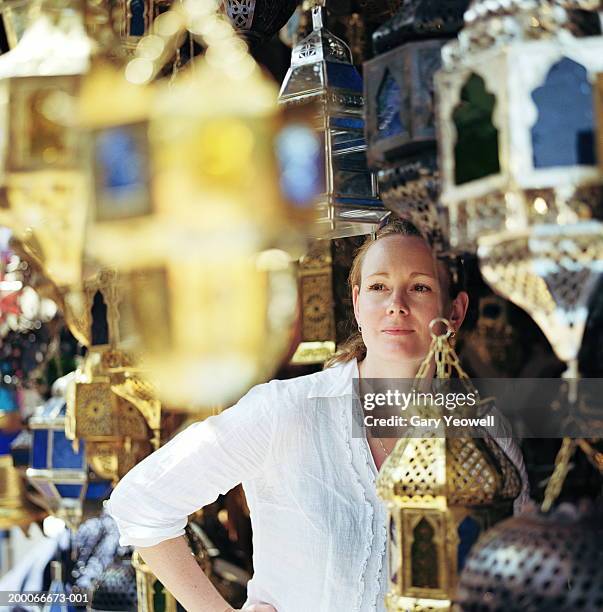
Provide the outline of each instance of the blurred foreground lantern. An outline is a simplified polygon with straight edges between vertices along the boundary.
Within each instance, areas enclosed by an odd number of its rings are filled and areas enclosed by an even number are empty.
[[[603,605],[603,565],[600,560],[603,547],[603,532],[600,514],[580,516],[575,508],[560,508],[551,515],[536,514],[519,516],[503,522],[483,535],[472,550],[460,578],[455,610],[466,612],[503,612],[519,610],[532,610],[536,612],[549,612],[553,610],[600,610]]]
[[[574,37],[579,33],[572,11],[581,10],[595,19],[599,2],[492,3],[475,0],[465,15],[465,26],[457,41],[443,47],[443,67],[436,77],[442,182],[442,201],[449,211],[451,245],[458,250],[477,250],[484,278],[497,292],[527,310],[544,332],[559,358],[569,363],[567,375],[577,376],[577,358],[588,313],[588,305],[603,266],[603,176],[596,166],[592,82],[596,73],[603,69],[603,36]]]
[[[463,14],[469,0],[458,0],[435,3],[424,0],[404,0],[398,13],[390,20],[377,29],[373,35],[374,58],[364,64],[364,90],[365,94],[367,154],[369,167],[378,173],[380,196],[385,206],[402,218],[407,217],[420,228],[435,246],[443,249],[445,241],[442,213],[439,203],[440,182],[437,161],[433,76],[441,64],[441,49],[447,38],[454,36],[463,24]]]
[[[89,68],[94,42],[87,36],[81,4],[73,0],[46,0],[14,49],[0,58],[0,120],[3,126],[3,138],[0,144],[0,161],[1,183],[6,188],[0,208],[0,221],[14,229],[15,237],[27,247],[28,253],[40,263],[49,277],[59,286],[77,284],[81,277],[81,259],[87,198],[85,168],[82,164],[82,142],[74,125],[75,103],[81,77]]]
[[[137,604],[136,572],[130,559],[118,559],[106,569],[96,580],[90,594],[90,602],[87,609],[91,612],[105,612],[112,610],[123,612],[137,612],[139,608]]]
[[[47,514],[44,510],[32,504],[26,497],[22,475],[14,465],[10,454],[0,455],[0,530],[7,530],[13,527],[21,527],[24,531],[33,521],[41,521]]]
[[[291,66],[284,80],[279,96],[280,103],[286,105],[312,105],[316,107],[315,127],[324,138],[322,177],[317,175],[317,183],[323,192],[316,203],[318,214],[318,226],[314,232],[316,236],[342,237],[370,233],[387,213],[378,197],[376,177],[366,167],[366,146],[364,138],[362,79],[352,63],[351,52],[345,43],[331,34],[324,26],[324,8],[315,6],[312,10],[313,31],[293,48]]]
[[[26,471],[27,478],[39,494],[33,498],[52,514],[63,520],[73,529],[77,528],[83,516],[83,508],[85,501],[101,501],[111,492],[111,482],[97,477],[87,463],[85,455],[85,445],[81,444],[77,452],[72,448],[72,442],[65,436],[66,408],[64,398],[56,396],[49,399],[29,421],[29,426],[33,433],[30,466]]]
[[[291,364],[300,364],[321,363],[333,355],[335,351],[335,316],[333,302],[333,283],[331,245],[331,240],[315,240],[308,252],[299,260],[298,275],[298,283],[301,306],[300,329],[300,341],[291,360]]]
[[[125,173],[128,178],[123,198],[114,206],[116,190],[103,189],[121,157],[102,156],[103,148],[96,147],[95,192],[109,193],[109,199],[96,198],[90,235],[90,249],[94,256],[116,268],[125,276],[122,321],[144,353],[144,362],[159,385],[162,400],[178,408],[234,401],[250,386],[270,375],[288,348],[296,305],[295,277],[290,262],[303,248],[299,230],[308,216],[307,210],[286,204],[279,190],[274,147],[281,128],[273,90],[225,19],[215,14],[209,5],[186,5],[191,31],[203,32],[210,44],[206,57],[197,60],[190,70],[184,70],[171,88],[157,87],[148,124],[133,125],[89,118],[102,142],[132,151]]]
[[[3,0],[0,4],[0,13],[9,49],[13,49],[17,44],[21,38],[27,26],[28,18],[28,14],[32,7],[33,3],[29,0],[22,0],[15,2],[11,0]]]

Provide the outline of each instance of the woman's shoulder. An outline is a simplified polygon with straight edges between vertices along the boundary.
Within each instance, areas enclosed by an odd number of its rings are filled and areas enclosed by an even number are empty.
[[[261,399],[274,400],[287,404],[293,404],[298,406],[306,400],[310,400],[322,397],[334,397],[346,395],[351,392],[356,364],[351,362],[338,364],[323,370],[309,374],[286,379],[274,379],[268,382],[255,386],[247,395],[261,401]]]

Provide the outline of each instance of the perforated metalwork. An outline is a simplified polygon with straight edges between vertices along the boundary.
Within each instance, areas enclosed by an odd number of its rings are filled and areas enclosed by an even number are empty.
[[[554,226],[537,228],[528,233],[506,239],[494,236],[481,239],[478,251],[482,273],[489,284],[505,297],[526,310],[539,325],[555,349],[558,356],[569,361],[576,357],[580,346],[588,312],[587,306],[600,274],[603,270],[603,226],[597,222],[586,222],[562,227]]]
[[[600,562],[600,552],[603,547],[603,522],[600,516],[577,520],[573,515],[536,515],[520,516],[500,523],[486,533],[472,549],[459,580],[458,595],[456,601],[464,612],[506,612],[510,610],[561,611],[591,611],[603,609],[603,566]]]

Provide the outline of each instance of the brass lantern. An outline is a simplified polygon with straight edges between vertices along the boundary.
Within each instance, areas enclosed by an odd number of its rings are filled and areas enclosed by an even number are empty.
[[[133,189],[116,207],[111,199],[96,201],[90,231],[90,253],[116,268],[126,277],[122,319],[140,349],[164,400],[172,406],[184,408],[233,401],[250,386],[269,375],[288,349],[296,306],[296,286],[291,262],[302,249],[300,233],[306,213],[286,205],[279,191],[274,146],[282,126],[276,104],[276,94],[226,20],[215,12],[213,3],[183,6],[189,29],[207,38],[209,52],[180,74],[173,86],[156,86],[145,126],[97,121],[95,131],[110,146],[110,137],[127,144],[136,163],[132,183],[148,190]],[[112,171],[111,156],[101,157],[102,148],[96,147],[95,182],[104,191]]]
[[[375,56],[364,64],[364,87],[366,110],[366,131],[368,166],[378,174],[380,196],[385,206],[399,216],[410,218],[425,234],[435,246],[442,248],[444,244],[445,222],[439,202],[440,187],[437,157],[433,76],[441,64],[441,49],[447,39],[455,35],[463,24],[462,16],[468,4],[468,0],[457,0],[435,3],[424,0],[405,0],[397,14],[373,33],[373,45]]]
[[[27,499],[22,474],[14,465],[10,454],[0,455],[0,529],[7,530],[13,527],[19,527],[25,532],[33,521],[41,521],[47,514],[44,510],[34,505]]]
[[[319,215],[315,232],[316,237],[343,237],[370,233],[387,213],[379,199],[376,178],[366,165],[366,144],[364,138],[362,79],[352,63],[351,52],[345,43],[330,33],[324,26],[325,8],[318,6],[312,9],[313,31],[293,48],[291,66],[284,80],[279,96],[280,103],[286,105],[316,105],[315,127],[324,138],[324,159],[315,162],[324,164],[323,175],[319,178],[323,193],[318,198],[316,204]]]
[[[87,460],[96,473],[104,478],[116,482],[139,461],[159,446],[161,406],[151,385],[145,381],[128,354],[116,348],[119,337],[119,279],[114,272],[104,270],[93,279],[84,283],[85,311],[88,315],[89,337],[88,353],[67,394],[67,410],[66,433],[71,440],[84,440]]]
[[[389,612],[440,610],[450,610],[457,583],[457,578],[470,548],[480,534],[501,519],[512,514],[512,501],[519,495],[521,483],[516,469],[493,439],[445,438],[441,437],[403,438],[384,462],[377,481],[379,495],[386,502],[388,509],[389,561],[389,591],[386,597],[386,607]]]
[[[336,346],[332,264],[332,242],[328,240],[317,240],[312,243],[310,250],[300,259],[298,267],[298,284],[301,311],[299,335],[299,343],[291,360],[294,365],[303,364],[322,363],[334,354]]]

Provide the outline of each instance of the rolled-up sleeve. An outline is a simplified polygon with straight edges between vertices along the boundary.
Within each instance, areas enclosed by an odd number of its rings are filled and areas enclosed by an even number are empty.
[[[141,547],[153,546],[165,540],[182,535],[189,515],[204,506],[215,501],[219,494],[223,494],[242,481],[255,478],[261,473],[271,453],[273,424],[269,411],[269,388],[271,384],[256,386],[234,406],[215,416],[191,425],[132,469],[117,485],[105,507],[116,522],[120,532],[120,544]]]

